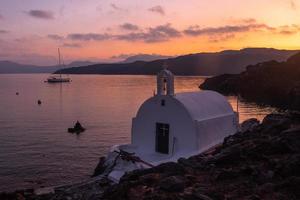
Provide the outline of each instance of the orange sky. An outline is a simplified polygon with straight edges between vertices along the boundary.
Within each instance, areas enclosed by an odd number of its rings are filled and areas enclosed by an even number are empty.
[[[153,0],[149,1],[133,0],[53,0],[49,1],[31,0],[0,0],[0,60],[11,60],[26,63],[51,65],[57,62],[57,47],[61,48],[66,62],[77,60],[108,61],[119,61],[111,58],[122,54],[131,55],[140,53],[170,55],[176,55],[200,52],[217,51],[228,49],[240,49],[246,47],[270,47],[284,49],[300,49],[300,0],[253,0],[249,1],[227,0]]]

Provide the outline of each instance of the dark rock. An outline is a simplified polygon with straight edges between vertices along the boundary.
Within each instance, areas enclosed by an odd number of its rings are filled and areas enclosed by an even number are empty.
[[[92,176],[93,177],[100,175],[104,172],[106,168],[105,163],[105,159],[107,158],[103,157],[100,157],[99,162],[96,167]]]
[[[224,180],[229,180],[239,177],[240,174],[236,171],[235,171],[231,168],[227,169],[217,170],[218,171],[214,172],[214,176],[215,180],[219,180],[217,181]]]
[[[128,172],[126,172],[121,178],[119,182],[121,183],[126,182],[127,182],[138,179],[139,177],[147,174],[152,173],[152,172],[151,168],[150,170],[145,169],[147,170],[143,170],[137,169],[139,170],[135,170]]]
[[[275,186],[275,189],[279,191],[283,191],[289,194],[291,200],[292,199],[299,199],[300,197],[300,177],[294,176],[293,176],[286,179],[280,183]]]
[[[293,155],[289,156],[285,159],[284,158],[285,163],[278,169],[277,169],[276,173],[277,173],[283,177],[295,176],[299,176],[300,178],[300,156],[298,153],[297,155]]]
[[[264,139],[260,140],[259,143],[256,144],[252,150],[259,156],[265,155],[270,156],[268,155],[285,154],[291,153],[292,150],[291,149],[287,142],[279,138],[277,138],[272,140]]]
[[[160,181],[158,185],[159,185],[160,189],[170,192],[179,192],[183,191],[184,187],[184,178],[180,176],[169,176],[171,177],[167,177]]]
[[[266,193],[270,193],[274,192],[274,187],[275,187],[273,183],[268,182],[262,185],[257,188],[257,193],[261,195],[265,194]]]
[[[173,162],[167,162],[169,163],[165,163],[158,165],[159,166],[153,168],[154,172],[164,173],[168,175],[169,176],[176,175],[180,175],[184,174],[185,170],[186,169],[177,163]]]
[[[155,182],[160,181],[158,180],[162,177],[160,175],[156,173],[151,173],[153,174],[148,174],[140,177],[139,179],[143,184],[150,185],[155,184]]]
[[[219,153],[217,154],[209,160],[208,159],[208,163],[212,163],[218,165],[223,165],[236,163],[241,161],[242,157],[241,156],[241,145],[235,145],[224,149]]]
[[[249,119],[244,121],[241,125],[241,132],[252,131],[260,124],[259,120],[258,120],[255,118],[251,118]]]
[[[168,163],[164,163],[152,168],[140,170],[140,169],[129,172],[127,172],[122,178],[121,176],[120,182],[124,182],[134,180],[141,176],[146,175],[152,173],[163,173],[165,177],[166,176],[170,176],[179,174],[183,174],[185,169],[184,168],[184,167],[174,162],[166,162]]]
[[[208,196],[203,194],[199,192],[195,192],[194,195],[195,198],[199,200],[214,200]]]
[[[299,153],[300,151],[300,126],[293,128],[283,131],[281,136],[285,141],[286,143],[289,147],[291,151]]]
[[[277,129],[284,130],[290,127],[291,123],[291,121],[288,117],[287,115],[277,114],[269,114],[263,119],[262,123],[266,129],[270,128],[271,127],[276,127]]]
[[[261,200],[261,198],[257,195],[251,195],[244,198],[247,200]]]
[[[238,80],[238,75],[228,74],[224,74],[222,75],[221,75],[206,79],[199,87],[202,89],[214,90],[222,93],[228,95],[233,94],[237,94],[238,92],[236,85]]]
[[[195,169],[203,167],[202,163],[198,161],[200,160],[198,159],[194,159],[190,158],[188,159],[184,158],[180,158],[179,160],[178,158],[178,162],[181,166],[182,165],[185,167],[195,168]]]
[[[295,120],[298,124],[300,121],[300,111],[292,110],[294,111],[291,111],[287,113],[291,119],[293,119],[294,122]]]

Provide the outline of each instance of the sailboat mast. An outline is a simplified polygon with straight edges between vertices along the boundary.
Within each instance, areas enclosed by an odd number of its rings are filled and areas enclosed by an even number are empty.
[[[61,61],[60,49],[58,47],[58,51],[59,61],[59,67],[61,71]],[[61,72],[60,73],[60,79],[61,77]]]

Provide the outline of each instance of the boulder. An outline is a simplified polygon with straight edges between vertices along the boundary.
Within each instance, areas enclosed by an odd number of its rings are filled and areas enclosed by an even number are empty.
[[[249,119],[244,121],[241,125],[241,132],[252,131],[260,124],[259,120],[258,120],[255,118],[251,118]]]
[[[180,176],[169,176],[171,177],[167,177],[161,180],[158,185],[159,185],[159,188],[165,191],[172,192],[179,192],[183,191],[185,183],[184,180],[184,178]]]
[[[292,123],[291,119],[286,115],[282,114],[269,114],[263,119],[262,123],[263,129],[262,134],[272,135],[275,134],[275,135],[280,133],[282,131],[287,129],[291,127]]]

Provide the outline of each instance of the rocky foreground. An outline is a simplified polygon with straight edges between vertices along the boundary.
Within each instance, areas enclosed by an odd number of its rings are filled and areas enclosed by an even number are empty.
[[[209,78],[202,84],[200,86],[201,89],[215,90],[226,95],[240,95],[245,100],[286,109],[295,110],[300,110],[300,53],[292,56],[285,62],[271,61],[248,66],[246,70],[239,74],[227,74]]]
[[[4,194],[0,195],[0,199],[71,199],[75,199],[136,200],[174,200],[185,199],[189,200],[196,199],[202,200],[235,199],[246,199],[250,200],[263,199],[271,200],[280,199],[296,200],[300,199],[300,113],[279,115],[275,114],[268,115],[261,124],[255,119],[251,119],[243,123],[241,131],[232,136],[227,137],[222,144],[211,151],[186,159],[182,158],[176,163],[171,162],[160,165],[156,167],[144,170],[137,170],[123,176],[119,184],[113,184],[104,177],[99,177],[89,183],[62,188],[50,194],[37,195],[29,191],[22,191],[11,194]]]

